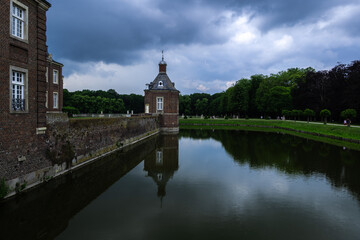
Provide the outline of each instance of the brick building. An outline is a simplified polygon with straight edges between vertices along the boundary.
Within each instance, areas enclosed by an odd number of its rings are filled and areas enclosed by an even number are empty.
[[[179,91],[175,87],[175,83],[171,81],[166,72],[167,64],[164,60],[164,56],[163,55],[162,60],[159,64],[159,73],[155,79],[149,85],[147,83],[148,89],[144,90],[145,92],[145,96],[144,100],[145,106],[145,114],[161,114],[160,125],[163,131],[174,132],[179,132],[178,114],[179,116]]]
[[[62,64],[53,61],[47,51],[46,38],[46,13],[51,5],[45,0],[0,0],[0,178],[10,179],[19,178],[31,172],[47,167],[49,163],[45,155],[46,141],[45,137],[46,129],[46,112],[61,112],[62,104]]]

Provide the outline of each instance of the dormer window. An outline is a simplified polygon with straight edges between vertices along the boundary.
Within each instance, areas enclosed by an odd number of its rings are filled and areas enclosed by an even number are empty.
[[[159,87],[163,87],[163,82],[161,81],[159,81],[158,85]]]

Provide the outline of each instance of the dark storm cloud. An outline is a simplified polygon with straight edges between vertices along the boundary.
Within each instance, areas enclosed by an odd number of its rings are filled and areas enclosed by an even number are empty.
[[[265,19],[259,27],[261,31],[267,31],[280,26],[290,26],[300,22],[305,22],[322,15],[323,11],[339,4],[349,3],[355,0],[345,0],[341,1],[335,0],[248,0],[176,0],[165,0],[143,1],[145,5],[152,7],[148,13],[144,13],[141,8],[142,1],[136,1],[139,5],[135,5],[128,1],[106,0],[102,1],[94,0],[63,0],[59,1],[50,1],[53,5],[48,15],[48,40],[50,49],[57,58],[66,58],[76,61],[95,61],[116,62],[122,64],[130,64],[140,57],[139,52],[146,49],[161,49],[165,47],[180,44],[186,45],[193,44],[201,44],[205,45],[226,42],[226,37],[211,31],[211,27],[221,27],[222,21],[219,13],[224,10],[231,10],[236,14],[240,14],[247,10],[252,11],[255,16],[261,17]],[[200,14],[204,10],[216,15]],[[358,24],[353,31],[359,31]]]
[[[188,17],[185,12],[175,11],[177,9],[169,9],[163,11],[164,18],[155,16],[142,14],[139,10],[128,4],[115,1],[92,1],[78,0],[76,1],[64,1],[54,2],[52,12],[49,13],[48,28],[48,39],[51,51],[53,48],[56,56],[60,58],[68,58],[79,61],[97,61],[102,60],[108,62],[118,62],[122,64],[129,64],[134,59],[138,57],[138,51],[149,48],[160,48],[165,45],[180,44],[188,44],[196,42],[206,43],[212,43],[222,40],[218,37],[207,34],[204,38],[205,22],[196,22],[196,17],[192,16]],[[113,7],[106,4],[108,2],[114,3]]]
[[[216,7],[218,9],[226,9],[241,13],[244,10],[251,10],[255,11],[257,15],[266,17],[267,21],[264,25],[269,29],[283,25],[291,25],[309,19],[321,17],[322,13],[326,10],[336,6],[353,3],[358,3],[358,0],[341,0],[343,1],[335,0],[200,0],[196,1],[192,0],[186,0],[184,1],[165,1],[161,6],[162,10],[171,9],[180,9],[190,5],[199,7],[204,6]]]

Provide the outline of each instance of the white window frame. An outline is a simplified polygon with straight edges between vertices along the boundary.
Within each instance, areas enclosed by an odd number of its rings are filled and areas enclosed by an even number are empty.
[[[54,84],[58,84],[59,80],[59,71],[54,69],[53,72],[53,82]]]
[[[162,81],[159,81],[158,84],[159,87],[163,87],[164,86]]]
[[[145,113],[149,113],[149,104],[145,104]]]
[[[162,97],[157,97],[156,100],[156,107],[157,111],[163,111],[164,107],[164,98]]]
[[[10,36],[18,40],[28,43],[28,7],[22,3],[17,0],[11,0],[10,3]]]
[[[9,90],[10,88],[9,95],[9,103],[10,113],[27,113],[28,111],[28,71],[29,70],[14,66],[10,66],[9,75]],[[23,106],[20,102],[20,105],[18,104],[13,105],[13,101],[14,97],[16,99],[20,99],[24,101]]]
[[[45,107],[48,108],[48,91],[46,91],[46,97],[45,95],[46,98]]]
[[[46,82],[48,82],[49,74],[49,69],[50,68],[46,67],[46,74],[45,72],[46,78]]]
[[[59,97],[58,92],[53,92],[53,109],[58,109],[59,107],[58,103]],[[56,95],[56,99],[55,97]],[[55,100],[57,101],[54,101]]]

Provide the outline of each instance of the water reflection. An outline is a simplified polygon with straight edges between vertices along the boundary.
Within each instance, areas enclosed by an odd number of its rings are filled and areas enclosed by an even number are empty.
[[[213,139],[221,143],[224,148],[233,158],[238,164],[248,164],[251,168],[258,169],[269,167],[275,168],[287,174],[309,175],[318,174],[324,174],[331,182],[335,187],[347,187],[360,201],[360,152],[310,140],[290,135],[283,134],[240,131],[214,130],[199,130],[194,129],[190,130],[182,130],[180,133],[180,138],[204,139]]]
[[[110,155],[99,161],[62,178],[52,180],[41,188],[0,204],[0,213],[1,239],[185,239],[357,239],[360,234],[359,178],[360,174],[359,152],[352,151],[308,140],[281,134],[234,131],[182,130],[179,135],[165,135],[154,137],[123,151]]]
[[[178,139],[178,135],[161,135],[160,142],[157,148],[153,151],[145,158],[144,167],[144,171],[146,171],[148,176],[152,178],[157,185],[158,188],[157,195],[161,200],[161,204],[163,198],[166,194],[166,185],[170,179],[179,168]]]
[[[102,159],[91,164],[66,176],[54,179],[42,186],[27,193],[23,193],[14,199],[0,203],[0,213],[1,239],[53,239],[68,227],[68,221],[90,203],[97,198],[112,185],[140,163],[159,146],[161,139],[159,135],[148,140],[107,156]]]

